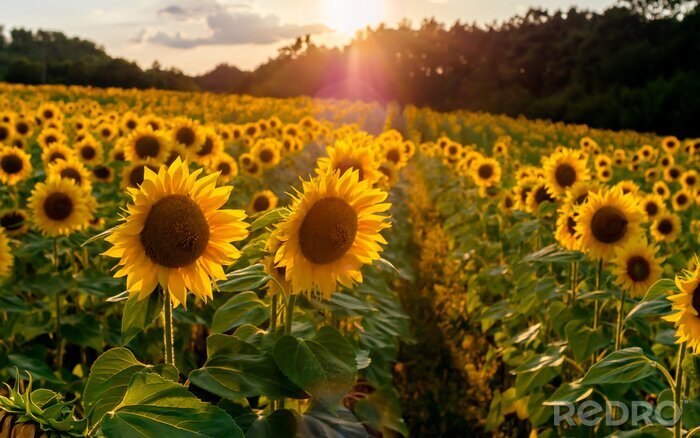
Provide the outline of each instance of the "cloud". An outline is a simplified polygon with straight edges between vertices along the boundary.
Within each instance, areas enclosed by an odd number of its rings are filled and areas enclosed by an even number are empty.
[[[170,17],[180,21],[186,20],[191,21],[203,20],[206,28],[205,36],[193,37],[184,34],[180,31],[173,33],[159,31],[153,32],[143,31],[136,37],[139,41],[177,48],[192,48],[200,46],[216,45],[267,44],[308,34],[322,33],[332,31],[329,27],[321,23],[309,24],[300,24],[282,23],[279,18],[273,15],[265,15],[246,10],[241,10],[241,4],[233,5],[237,8],[232,10],[215,2],[210,2],[203,8],[201,3],[196,7],[189,9],[174,5],[166,7],[158,11],[159,15]]]

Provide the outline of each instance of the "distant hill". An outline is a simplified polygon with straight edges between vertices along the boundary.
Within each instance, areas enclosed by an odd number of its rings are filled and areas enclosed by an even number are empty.
[[[624,0],[625,7],[612,7],[600,13],[574,9],[551,12],[535,8],[498,25],[478,26],[458,22],[449,26],[427,18],[417,28],[404,21],[394,28],[383,25],[361,32],[344,48],[318,47],[307,35],[280,49],[278,56],[249,73],[224,63],[202,76],[190,77],[176,69],[163,69],[156,64],[145,71],[133,62],[108,56],[102,48],[91,42],[66,36],[59,32],[12,30],[8,38],[0,36],[0,80],[32,84],[49,83],[204,91],[278,97],[307,96],[390,101],[445,110],[461,108],[588,124],[594,127],[646,131],[700,138],[700,126],[697,122],[700,106],[700,8],[696,0]]]

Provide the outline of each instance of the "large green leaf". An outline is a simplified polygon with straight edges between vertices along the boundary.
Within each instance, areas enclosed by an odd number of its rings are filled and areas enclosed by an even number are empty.
[[[556,391],[551,395],[547,401],[542,404],[547,406],[566,405],[576,403],[586,398],[592,394],[594,389],[589,386],[583,385],[577,380],[576,382],[566,383],[558,387]]]
[[[218,334],[213,334],[207,340],[208,359],[203,367],[192,371],[189,376],[190,381],[197,386],[221,397],[231,399],[264,395],[272,398],[289,397],[301,398],[305,394],[281,372],[271,354],[234,336]]]
[[[609,344],[610,340],[603,332],[601,327],[594,329],[588,326],[583,322],[579,320],[573,320],[565,326],[565,331],[569,346],[576,360],[580,362],[590,358],[591,354]]]
[[[238,294],[229,299],[227,302],[217,309],[214,315],[211,329],[213,333],[223,333],[245,324],[258,325],[265,321],[269,318],[269,311],[267,305],[253,292],[247,291]]]
[[[119,347],[109,350],[97,358],[91,369],[84,393],[84,405],[91,424],[99,422],[102,417],[120,403],[133,376],[138,372],[147,371],[158,373],[172,380],[177,381],[179,375],[177,369],[171,365],[165,365],[154,367],[140,363],[128,349]]]
[[[630,383],[638,381],[655,374],[656,372],[653,361],[644,355],[643,351],[637,347],[632,347],[611,353],[589,369],[581,383],[585,385],[613,384]]]
[[[232,418],[224,411],[218,407],[202,402],[182,386],[155,374],[139,372],[133,376],[121,402],[103,417],[101,431],[108,437],[150,437],[159,436],[171,438],[184,437],[221,437],[242,438],[243,434]]]
[[[276,362],[287,377],[330,409],[334,409],[351,388],[355,380],[357,369],[354,347],[336,329],[324,325],[312,339],[298,339],[288,335],[282,337],[276,342],[273,352]]]
[[[673,279],[661,279],[649,288],[642,300],[633,307],[627,315],[625,319],[630,320],[634,318],[649,317],[656,317],[668,314],[671,310],[671,304],[667,299],[668,295],[677,291],[677,287]]]
[[[268,281],[269,277],[265,272],[262,264],[255,264],[227,274],[227,280],[218,283],[219,290],[223,292],[239,292],[257,289]]]
[[[147,298],[139,300],[137,294],[130,294],[125,306],[122,320],[121,331],[121,345],[127,345],[132,339],[155,321],[159,315],[162,309],[163,296],[159,293],[153,293]]]

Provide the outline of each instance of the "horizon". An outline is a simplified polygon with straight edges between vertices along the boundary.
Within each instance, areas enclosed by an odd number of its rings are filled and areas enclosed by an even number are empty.
[[[136,62],[141,68],[148,68],[156,61],[164,68],[176,68],[189,75],[200,75],[212,70],[219,64],[227,64],[249,72],[276,56],[278,49],[308,33],[316,44],[331,47],[342,47],[349,43],[359,30],[382,23],[395,27],[401,20],[409,20],[414,26],[429,17],[449,25],[457,21],[482,25],[501,22],[537,7],[551,10],[566,10],[572,7],[600,12],[616,3],[610,0],[590,0],[575,2],[568,0],[542,0],[538,1],[498,0],[485,5],[477,1],[435,0],[348,0],[300,0],[293,6],[282,0],[172,0],[122,1],[118,8],[104,0],[89,2],[82,0],[68,0],[59,4],[40,5],[41,0],[29,0],[20,4],[14,3],[3,8],[5,33],[14,28],[54,31],[94,42],[110,55]],[[40,17],[35,14],[38,9],[44,11]]]

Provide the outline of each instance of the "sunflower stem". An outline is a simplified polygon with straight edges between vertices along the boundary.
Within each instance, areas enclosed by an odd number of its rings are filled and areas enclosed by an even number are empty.
[[[57,370],[60,370],[62,366],[63,356],[63,343],[60,335],[61,319],[61,300],[60,291],[56,291],[55,298],[55,312],[56,310],[55,329],[56,355],[56,362]],[[58,247],[57,239],[54,236],[53,241],[53,263],[56,274],[59,274]]]
[[[600,291],[602,286],[603,266],[603,262],[602,257],[599,261],[596,273],[596,285],[595,290]],[[600,308],[600,302],[596,298],[595,302],[594,315],[593,328],[596,329],[598,325],[598,321]]]
[[[175,365],[174,356],[173,333],[173,320],[172,311],[173,313],[172,299],[169,293],[164,290],[163,312],[164,318],[164,355],[165,363],[168,364]]]
[[[293,319],[294,308],[296,297],[294,294],[290,294],[287,302],[285,326],[284,334],[289,335],[291,334]]]
[[[576,299],[578,276],[578,262],[574,261],[571,264],[571,294],[569,302],[570,306],[575,304]]]
[[[619,350],[621,346],[622,340],[622,335],[624,327],[624,317],[623,319],[624,311],[624,307],[626,299],[626,289],[623,289],[618,309],[617,321],[615,337],[615,351]]]
[[[278,294],[274,294],[271,299],[270,314],[270,332],[274,334],[276,330],[277,326],[277,318],[278,298]]]
[[[674,424],[674,438],[681,438],[682,434],[682,399],[683,393],[682,389],[683,379],[683,368],[682,364],[687,350],[687,345],[685,342],[680,345],[679,351],[675,379],[674,402],[674,420],[678,420]]]

